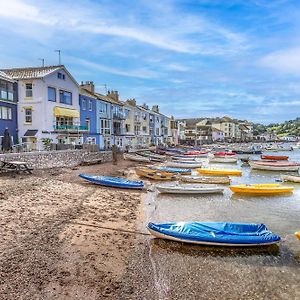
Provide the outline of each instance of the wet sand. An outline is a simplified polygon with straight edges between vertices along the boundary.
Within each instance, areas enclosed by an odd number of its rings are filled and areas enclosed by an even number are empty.
[[[0,299],[115,299],[128,263],[128,254],[134,246],[136,235],[124,232],[110,230],[98,227],[135,229],[136,219],[140,210],[141,197],[144,192],[111,189],[87,183],[78,177],[79,173],[99,174],[119,176],[130,167],[135,166],[133,162],[121,161],[116,167],[110,163],[69,169],[55,169],[39,171],[35,171],[33,175],[0,176]]]

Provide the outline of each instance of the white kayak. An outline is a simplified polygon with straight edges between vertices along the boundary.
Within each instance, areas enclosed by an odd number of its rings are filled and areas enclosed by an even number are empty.
[[[166,161],[165,166],[169,167],[180,168],[186,168],[191,169],[195,168],[199,168],[203,165],[199,162],[176,162],[170,161],[172,162],[167,162]]]
[[[210,157],[209,160],[210,163],[236,163],[238,159],[237,157]]]
[[[202,186],[188,186],[178,185],[175,185],[171,186],[158,186],[156,187],[159,192],[161,193],[180,194],[206,194],[219,193],[223,193],[224,189],[222,188],[217,187],[213,187],[209,186],[210,187]]]
[[[128,160],[140,162],[149,162],[151,161],[149,157],[145,157],[138,155],[128,154],[126,153],[123,155],[125,160]]]

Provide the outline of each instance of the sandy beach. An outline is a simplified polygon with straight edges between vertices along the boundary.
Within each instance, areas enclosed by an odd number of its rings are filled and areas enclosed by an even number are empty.
[[[71,169],[55,169],[35,171],[33,175],[20,175],[13,177],[5,175],[0,177],[0,280],[0,299],[115,299],[122,281],[122,275],[126,269],[128,254],[133,246],[136,235],[116,230],[110,230],[101,227],[131,230],[135,229],[136,220],[139,214],[141,199],[143,192],[111,189],[89,184],[78,177],[79,173],[99,174],[119,176],[135,165],[131,162],[120,161],[116,167],[110,163],[90,166],[83,166]]]

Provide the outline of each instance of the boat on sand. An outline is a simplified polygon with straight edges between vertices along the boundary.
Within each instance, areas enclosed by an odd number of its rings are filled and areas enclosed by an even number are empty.
[[[104,186],[121,188],[132,189],[141,189],[145,186],[144,185],[143,181],[134,181],[123,178],[106,176],[98,176],[94,175],[80,174],[79,177],[93,183]]]
[[[151,161],[149,157],[145,157],[140,155],[137,155],[125,153],[124,154],[123,156],[125,160],[128,160],[140,162],[147,162],[149,163]]]
[[[196,171],[200,174],[206,175],[219,176],[240,176],[242,175],[242,171],[234,169],[203,169],[201,168]]]
[[[202,165],[202,163],[198,162],[182,162],[180,161],[176,162],[172,161],[170,162],[166,162],[164,165],[168,167],[179,168],[186,168],[190,169],[195,168],[200,168]]]
[[[155,237],[174,241],[194,244],[218,246],[231,246],[235,247],[260,246],[268,245],[276,243],[280,241],[280,237],[267,229],[266,225],[262,224],[240,223],[212,222],[177,222],[156,224],[149,222],[147,228],[151,234]]]
[[[195,183],[214,184],[230,184],[230,179],[228,176],[220,177],[214,177],[196,176],[180,176],[179,179],[182,182],[191,183]]]
[[[165,172],[161,172],[153,170],[146,168],[137,168],[135,171],[138,176],[143,177],[154,180],[161,181],[169,181],[176,180],[177,178],[174,174]]]

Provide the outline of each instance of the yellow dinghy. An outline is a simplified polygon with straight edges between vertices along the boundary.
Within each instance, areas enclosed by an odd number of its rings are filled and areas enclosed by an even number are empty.
[[[174,174],[165,172],[158,172],[157,170],[153,170],[146,168],[139,168],[135,170],[135,171],[138,176],[143,177],[154,180],[163,181],[169,181],[176,180],[177,178]]]
[[[299,232],[295,232],[295,236],[300,240],[300,230]]]
[[[197,171],[200,175],[201,174],[215,176],[240,176],[242,175],[242,171],[234,169],[201,169],[203,168],[197,169]]]
[[[276,184],[244,184],[232,186],[229,187],[232,192],[237,193],[264,195],[273,195],[285,193],[289,193],[293,192],[294,188],[292,187],[283,186],[275,183]]]

